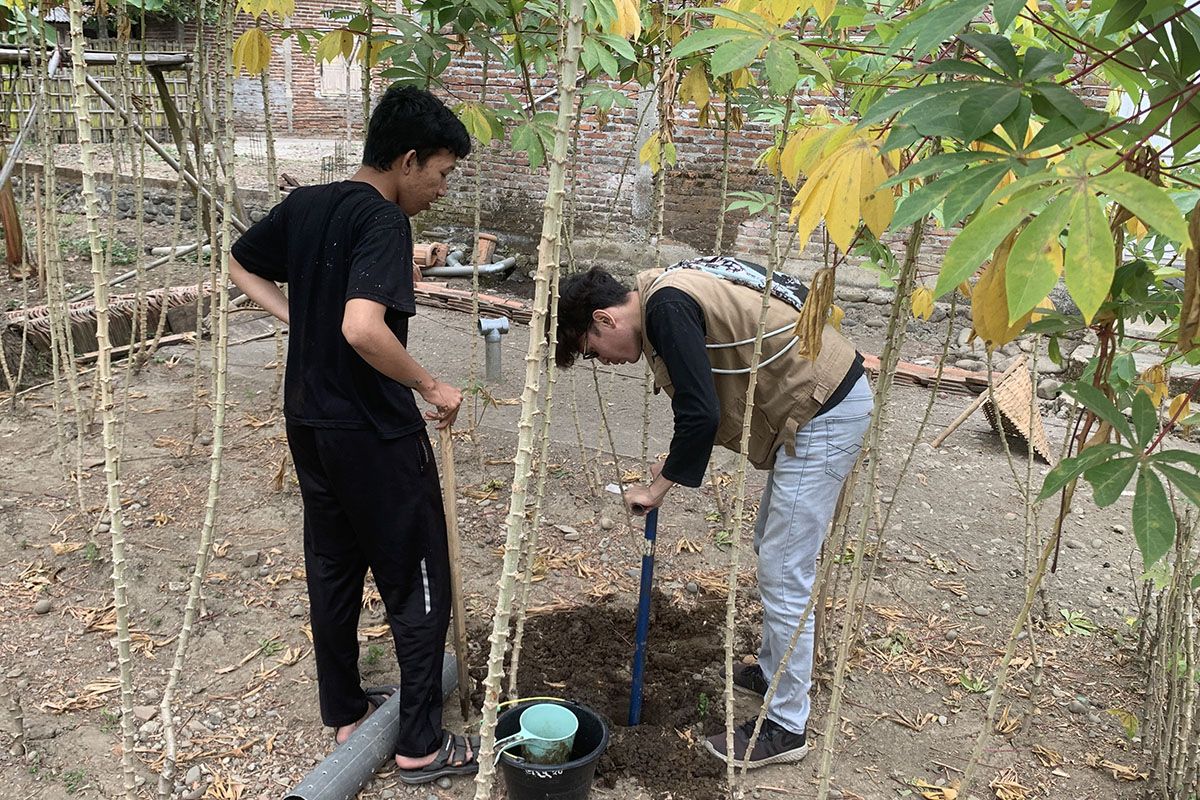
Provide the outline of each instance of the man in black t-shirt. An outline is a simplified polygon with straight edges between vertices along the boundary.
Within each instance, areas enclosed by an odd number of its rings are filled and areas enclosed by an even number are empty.
[[[426,418],[442,429],[453,423],[463,398],[459,389],[436,379],[407,352],[408,320],[415,312],[410,218],[445,194],[449,174],[471,150],[465,126],[428,91],[393,87],[383,96],[370,118],[361,168],[348,181],[296,189],[232,246],[230,277],[250,298],[290,326],[284,407],[289,441],[304,503],[304,549],[322,720],[335,729],[335,742],[345,742],[370,711],[372,703],[359,682],[357,628],[366,571],[370,568],[385,606],[401,671],[400,730],[395,752],[401,781],[423,784],[443,776],[475,772],[477,741],[443,731],[441,673],[450,609],[449,565],[444,512],[433,454],[425,428]],[[431,406],[422,418],[413,391]],[[288,283],[286,298],[276,283]]]

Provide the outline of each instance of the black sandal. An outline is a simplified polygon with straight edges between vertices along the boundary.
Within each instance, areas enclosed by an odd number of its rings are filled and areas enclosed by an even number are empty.
[[[388,701],[395,692],[399,690],[399,685],[386,685],[370,688],[365,691],[365,696],[368,704],[368,708],[364,715],[358,722],[355,731],[351,733],[347,740],[357,732],[358,728],[365,724],[372,714]],[[333,727],[333,737],[335,746],[339,746],[345,742],[337,742],[337,733],[340,726]]]
[[[399,779],[407,785],[416,785],[428,783],[443,777],[473,774],[478,771],[479,736],[468,737],[447,732],[443,744],[433,761],[421,768],[397,770]],[[468,759],[468,749],[471,755]]]

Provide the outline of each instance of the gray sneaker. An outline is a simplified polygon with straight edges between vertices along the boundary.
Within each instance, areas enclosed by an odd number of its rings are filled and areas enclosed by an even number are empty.
[[[755,664],[735,666],[733,674],[733,683],[736,690],[761,698],[765,697],[769,688],[769,684],[759,664]]]
[[[750,755],[747,767],[751,769],[767,765],[799,762],[808,752],[805,734],[791,732],[769,719],[764,719],[760,734]],[[756,720],[752,717],[734,730],[733,759],[739,766],[745,759]],[[728,761],[726,750],[726,734],[723,732],[705,739],[705,747],[710,753],[723,761]]]

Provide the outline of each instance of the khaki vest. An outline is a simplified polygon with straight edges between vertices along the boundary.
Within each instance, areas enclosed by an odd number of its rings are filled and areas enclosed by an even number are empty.
[[[770,469],[776,450],[781,444],[793,456],[796,431],[809,422],[845,377],[854,362],[856,351],[852,343],[827,324],[824,329],[821,350],[815,362],[800,357],[795,346],[787,353],[758,371],[750,434],[748,460],[758,469]],[[748,344],[707,351],[712,367],[722,369],[745,369],[751,363],[763,296],[758,291],[698,270],[680,269],[664,273],[663,269],[638,273],[635,287],[639,293],[643,334],[642,349],[652,369],[656,390],[665,390],[670,397],[675,392],[664,364],[654,351],[645,335],[645,306],[651,294],[665,287],[681,290],[696,300],[704,314],[707,344],[725,344],[749,339]],[[720,406],[720,422],[715,443],[734,451],[739,452],[749,374],[713,375]],[[772,297],[769,309],[766,332],[795,324],[799,311],[783,301]],[[790,330],[764,341],[760,364],[779,352],[792,338]]]

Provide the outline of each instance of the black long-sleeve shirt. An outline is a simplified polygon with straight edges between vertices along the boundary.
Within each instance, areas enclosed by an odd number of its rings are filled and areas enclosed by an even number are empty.
[[[721,410],[705,345],[706,329],[703,312],[698,302],[684,291],[671,287],[665,287],[654,292],[646,302],[645,323],[648,341],[664,363],[674,388],[672,403],[674,431],[662,474],[668,480],[690,487],[700,487],[709,460],[720,421]],[[863,373],[863,359],[857,353],[854,363],[837,388],[817,412],[817,417],[840,403]]]

